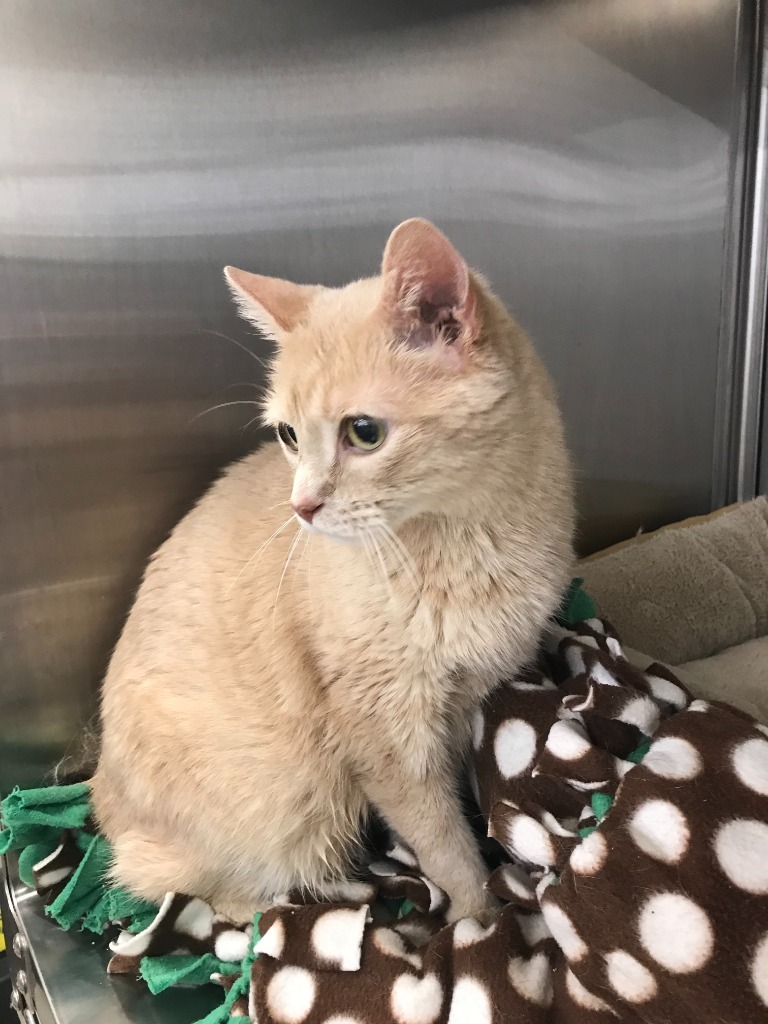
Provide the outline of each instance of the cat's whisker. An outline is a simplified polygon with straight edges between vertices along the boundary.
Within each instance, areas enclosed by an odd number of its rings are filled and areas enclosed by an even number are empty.
[[[395,541],[398,540],[386,523],[382,520],[378,519],[375,524],[375,528],[379,537],[383,543],[387,554],[391,556],[394,561],[397,573],[411,585],[415,595],[420,589],[416,573],[409,553],[401,549]]]
[[[367,530],[363,527],[360,533],[360,538],[366,557],[369,567],[374,570],[375,574],[378,575],[380,571],[380,567],[373,561],[372,552]]]
[[[420,588],[415,580],[412,576],[410,569],[403,561],[403,556],[396,547],[392,544],[391,540],[387,535],[382,533],[380,536],[384,544],[385,551],[392,557],[395,567],[395,574],[401,579],[407,590],[409,590],[414,599],[418,600]]]
[[[406,579],[408,583],[412,583],[410,579],[407,575],[402,564],[402,558],[399,552],[393,547],[389,538],[384,533],[380,533],[378,539],[382,542],[383,552],[394,562],[392,573],[396,576]]]
[[[368,536],[381,567],[382,580],[385,584],[389,592],[390,600],[395,601],[395,595],[391,580],[380,546],[376,537],[371,531]]]
[[[248,421],[246,423],[241,429],[241,434],[244,433],[247,428],[256,422],[261,419],[261,414],[257,414],[259,415],[253,417]]]
[[[371,542],[366,530],[360,533],[360,536],[369,568],[373,571],[375,577],[379,577],[381,573],[381,566],[374,560]]]
[[[309,550],[309,557],[307,569],[307,587],[311,594],[311,580],[312,558],[313,547],[311,543],[311,537],[312,536],[308,535],[307,540],[307,547]]]
[[[268,511],[272,511],[277,508],[283,506],[288,505],[290,502],[289,498],[285,500],[281,501],[269,507]]]
[[[248,560],[234,579],[228,588],[225,594],[229,594],[232,589],[244,573],[254,561],[259,559],[261,555],[272,542],[293,520],[295,516],[291,515],[280,527],[278,527],[273,533],[257,550]]]
[[[241,381],[226,385],[222,390],[224,392],[233,390],[237,388],[250,388],[262,392],[264,389],[264,385],[253,382]]]
[[[309,533],[305,533],[305,541],[300,558],[299,563],[299,567],[302,567],[305,561],[307,553],[308,548],[310,544],[311,536]]]
[[[283,582],[289,565],[296,548],[303,532],[301,526],[297,526],[297,531],[289,549],[278,585],[274,604],[273,606],[272,625],[273,641],[275,628],[277,606]]]
[[[385,520],[381,520],[380,526],[393,548],[398,553],[403,569],[409,577],[414,589],[418,593],[421,589],[421,581],[418,567],[413,557],[402,540],[395,532]]]
[[[269,369],[269,364],[262,359],[248,348],[245,344],[230,336],[218,331],[210,329],[203,329],[201,333],[217,337],[230,342],[237,346],[262,366],[266,369]]]
[[[385,552],[382,548],[375,530],[369,526],[363,529],[367,537],[370,549],[376,560],[372,564],[377,575],[380,576],[388,591],[391,599],[395,600],[395,594],[392,582],[392,575],[390,570],[384,557]],[[382,535],[380,539],[385,540],[386,538]]]
[[[255,405],[260,407],[261,403],[255,400],[251,400],[241,399],[217,404],[201,412],[192,418],[191,423],[195,422],[202,417],[214,411],[224,408],[237,405]]]

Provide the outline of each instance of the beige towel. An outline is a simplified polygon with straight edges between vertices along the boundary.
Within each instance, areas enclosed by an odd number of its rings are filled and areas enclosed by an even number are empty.
[[[768,636],[764,636],[733,647],[707,658],[687,663],[676,668],[683,682],[690,681],[689,686],[696,695],[703,698],[725,701],[733,704],[760,721],[768,723]]]
[[[746,642],[709,657],[675,666],[674,672],[697,699],[727,702],[759,721],[768,723],[768,636]],[[622,649],[628,660],[644,671],[654,659],[622,644]]]
[[[597,600],[600,616],[611,622],[624,643],[670,665],[679,665],[706,657],[730,647],[768,634],[768,499],[762,497],[745,504],[730,507],[711,516],[690,520],[629,541],[583,561],[578,570],[589,593]]]

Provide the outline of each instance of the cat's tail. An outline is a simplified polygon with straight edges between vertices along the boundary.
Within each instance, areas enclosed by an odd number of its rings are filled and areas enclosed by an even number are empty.
[[[86,724],[62,757],[53,768],[46,781],[53,785],[66,785],[90,781],[97,768],[101,745],[100,717],[95,714],[92,719]]]

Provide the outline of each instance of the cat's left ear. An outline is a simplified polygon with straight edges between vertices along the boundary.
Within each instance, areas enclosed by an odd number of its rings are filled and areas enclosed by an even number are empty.
[[[438,345],[446,350],[461,351],[476,341],[479,334],[479,321],[468,266],[447,237],[428,221],[415,217],[402,223],[392,232],[385,249],[382,264],[384,287],[382,300],[388,312],[392,314],[408,347],[422,349]]]
[[[274,341],[279,341],[305,319],[311,300],[319,289],[315,286],[299,285],[286,280],[255,274],[232,267],[225,267],[224,274],[241,315]]]

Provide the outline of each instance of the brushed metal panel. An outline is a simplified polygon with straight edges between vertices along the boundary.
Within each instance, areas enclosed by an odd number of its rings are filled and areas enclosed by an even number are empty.
[[[226,262],[330,285],[375,268],[387,231],[401,218],[417,214],[433,217],[488,276],[534,336],[559,385],[582,482],[586,548],[710,506],[723,240],[728,209],[731,114],[741,82],[734,74],[737,0],[583,0],[532,4],[311,2],[94,0],[0,0],[0,506],[0,722],[0,787],[37,778],[93,709],[93,695],[146,555],[223,464],[257,442],[251,405],[232,405],[196,419],[209,405],[250,400],[263,371],[238,343],[262,357],[267,349],[233,316],[219,270]]]
[[[132,977],[107,975],[106,966],[109,959],[108,942],[111,935],[95,938],[91,934],[75,931],[65,932],[53,926],[38,896],[19,880],[15,857],[0,858],[0,903],[9,940],[8,956],[13,977],[19,969],[25,970],[28,980],[26,1004],[33,1011],[36,1024],[188,1024],[201,1018],[221,1002],[221,990],[212,986],[201,988],[175,988],[153,996],[143,983]],[[15,934],[23,935],[29,954],[22,960],[17,958],[10,944],[10,937]],[[2,870],[4,860],[6,878],[3,886]]]
[[[765,200],[768,189],[768,21],[763,3],[742,6],[736,72],[745,82],[739,97],[733,133],[732,186],[731,206],[727,224],[723,283],[721,340],[715,413],[715,445],[713,467],[713,503],[717,506],[750,499],[766,487],[766,474],[761,468],[761,453],[765,461],[765,418],[766,334],[768,307],[768,207]]]

